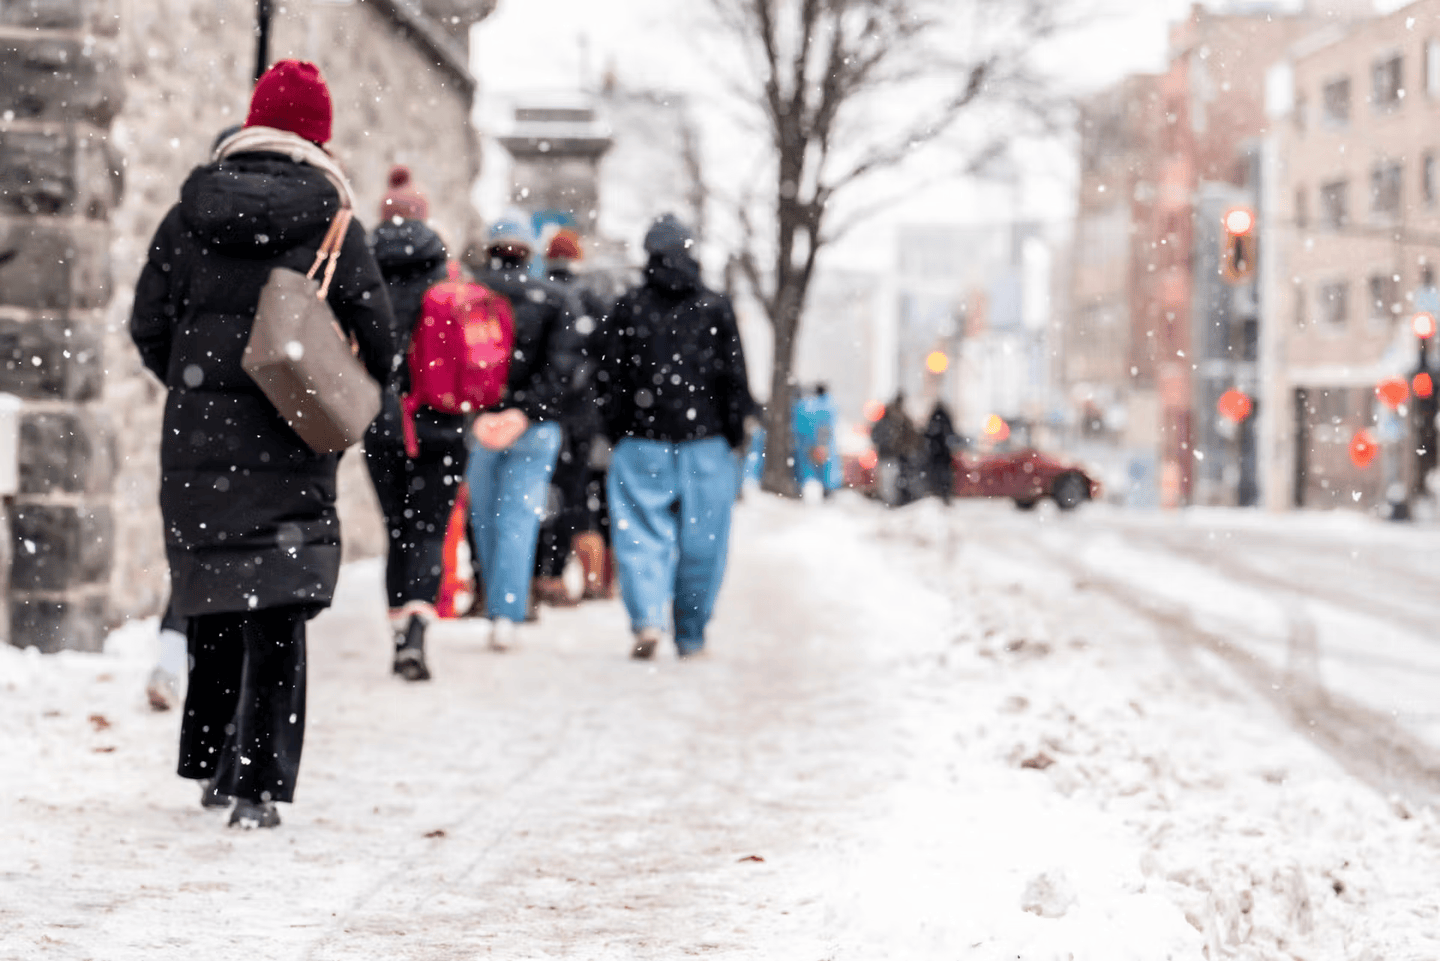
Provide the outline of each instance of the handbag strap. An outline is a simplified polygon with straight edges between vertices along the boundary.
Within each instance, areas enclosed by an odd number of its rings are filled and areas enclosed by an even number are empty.
[[[332,221],[316,253],[316,259],[307,273],[307,278],[313,279],[322,262],[326,263],[322,282],[317,292],[317,299],[325,300],[335,271],[338,258],[352,215],[352,210],[348,207],[342,207]]]

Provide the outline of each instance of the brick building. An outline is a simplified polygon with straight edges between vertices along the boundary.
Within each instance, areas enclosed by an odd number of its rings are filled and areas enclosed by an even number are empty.
[[[1284,115],[1275,132],[1274,219],[1267,248],[1277,260],[1267,295],[1274,305],[1267,343],[1273,353],[1278,402],[1269,414],[1273,451],[1269,501],[1274,506],[1376,508],[1397,494],[1413,496],[1419,490],[1412,424],[1390,419],[1376,401],[1374,388],[1384,378],[1408,375],[1416,365],[1416,345],[1409,318],[1426,301],[1440,255],[1440,127],[1440,0],[1421,0],[1387,15],[1332,28],[1295,49],[1273,76],[1277,113]],[[1382,457],[1366,469],[1357,468],[1348,456],[1351,439],[1364,428],[1383,443]]]
[[[128,617],[154,613],[164,602],[167,583],[157,501],[161,387],[143,370],[127,336],[130,299],[149,239],[190,168],[202,161],[216,132],[243,119],[257,58],[257,11],[268,8],[268,58],[298,57],[318,62],[336,100],[333,149],[355,182],[362,221],[371,223],[390,163],[406,162],[431,195],[437,229],[457,247],[471,230],[470,187],[479,166],[479,149],[469,118],[476,84],[466,68],[465,30],[490,12],[494,0],[299,0],[269,5],[243,0],[0,0],[0,391],[21,397],[17,492],[5,498],[0,633],[14,644],[96,649],[110,626]],[[371,492],[357,457],[342,461],[342,521],[350,550],[377,552],[383,543]]]

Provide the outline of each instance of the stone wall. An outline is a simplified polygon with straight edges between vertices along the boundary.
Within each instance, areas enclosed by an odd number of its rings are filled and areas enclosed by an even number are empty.
[[[22,425],[22,494],[9,514],[14,526],[13,643],[95,648],[109,625],[159,611],[168,585],[158,509],[158,449],[163,389],[142,367],[127,333],[133,291],[150,239],[189,170],[205,160],[215,133],[245,117],[255,55],[254,0],[0,0],[0,256],[16,251],[0,272],[0,387],[27,399]],[[355,184],[362,224],[372,227],[389,165],[407,162],[430,198],[436,228],[458,246],[471,228],[470,186],[478,169],[479,148],[469,120],[473,84],[392,0],[368,0],[342,5],[311,0],[276,3],[269,58],[297,57],[318,63],[336,99],[334,150]],[[373,555],[384,548],[378,510],[357,449],[341,460],[341,517],[348,558]],[[76,593],[76,607],[57,607],[60,591]],[[37,598],[48,605],[25,613]]]

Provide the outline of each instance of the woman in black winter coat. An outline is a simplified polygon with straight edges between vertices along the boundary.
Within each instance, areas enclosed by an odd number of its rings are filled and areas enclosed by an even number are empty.
[[[385,520],[388,537],[386,584],[391,628],[396,640],[392,671],[410,681],[429,680],[430,674],[424,655],[424,632],[436,615],[434,606],[443,574],[443,548],[447,523],[463,478],[466,461],[465,416],[421,407],[414,416],[418,455],[411,459],[406,453],[399,397],[410,390],[407,356],[411,337],[421,314],[425,291],[447,277],[446,249],[440,237],[426,225],[428,202],[410,183],[409,169],[396,165],[389,177],[391,190],[381,202],[381,221],[369,240],[386,285],[395,319],[396,376],[391,390],[385,391],[381,415],[373,422],[365,438],[365,459]]]
[[[168,388],[161,445],[161,503],[175,612],[188,619],[190,675],[181,732],[179,774],[205,782],[202,803],[219,807],[234,797],[231,825],[270,827],[280,823],[274,804],[293,800],[305,724],[305,623],[331,602],[342,555],[335,503],[338,454],[316,454],[291,429],[240,365],[262,288],[274,266],[307,271],[333,218],[350,192],[333,160],[318,145],[329,140],[331,111],[328,91],[313,64],[282,60],[257,82],[245,128],[218,145],[214,162],[193,170],[155,236],[136,288],[130,332],[145,364]],[[381,276],[358,223],[349,224],[326,300],[372,376],[386,383],[394,354],[391,312]]]

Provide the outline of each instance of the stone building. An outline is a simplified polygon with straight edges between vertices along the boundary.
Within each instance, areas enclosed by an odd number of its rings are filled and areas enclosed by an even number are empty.
[[[1150,223],[1158,192],[1161,134],[1165,124],[1158,76],[1135,74],[1081,102],[1079,120],[1080,162],[1074,250],[1070,261],[1068,318],[1058,331],[1057,382],[1068,408],[1070,450],[1097,465],[1106,476],[1106,490],[1133,506],[1152,506],[1159,501],[1156,473],[1158,413],[1155,376],[1158,347],[1159,303],[1153,242],[1140,228]]]
[[[457,247],[471,229],[470,186],[479,168],[478,142],[469,120],[475,89],[463,40],[467,27],[490,13],[494,0],[300,0],[258,5],[250,0],[0,0],[0,391],[21,397],[18,491],[6,498],[6,566],[0,629],[12,644],[96,650],[109,627],[129,617],[154,613],[164,604],[167,582],[157,502],[161,388],[143,369],[127,335],[130,300],[149,239],[190,168],[203,161],[216,132],[243,119],[257,60],[257,33],[266,36],[268,61],[292,56],[318,63],[335,98],[334,152],[352,175],[362,223],[372,224],[389,165],[405,162],[431,196],[436,228]],[[342,523],[352,555],[382,549],[378,517],[358,456],[342,460]],[[257,16],[268,10],[266,30],[257,30]]]
[[[1266,346],[1273,352],[1278,397],[1269,417],[1274,446],[1269,497],[1271,505],[1371,509],[1421,493],[1412,429],[1377,403],[1375,389],[1380,380],[1411,375],[1417,364],[1417,343],[1409,323],[1415,311],[1440,307],[1433,290],[1440,251],[1440,127],[1440,0],[1419,0],[1388,15],[1337,26],[1292,49],[1288,61],[1274,72],[1277,122],[1270,250],[1278,262],[1266,297],[1275,305]],[[1382,445],[1382,456],[1367,468],[1356,467],[1349,455],[1350,441],[1363,428]]]

